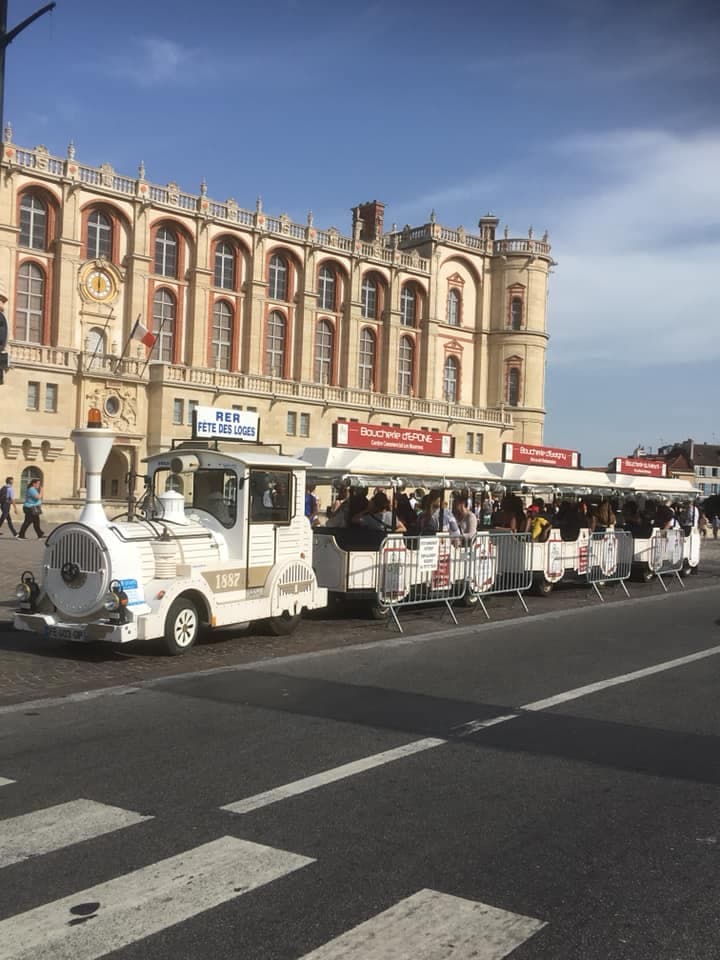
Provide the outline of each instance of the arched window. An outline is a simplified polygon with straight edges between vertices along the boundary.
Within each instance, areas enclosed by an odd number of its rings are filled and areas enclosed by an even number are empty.
[[[521,297],[517,296],[513,296],[511,299],[511,311],[510,326],[513,331],[518,331],[522,329],[523,317],[523,302]]]
[[[157,337],[151,353],[151,359],[167,362],[173,362],[174,356],[174,344],[176,313],[176,302],[174,296],[167,290],[161,289],[156,291],[153,303],[153,334]]]
[[[168,277],[177,277],[178,254],[178,244],[176,234],[167,227],[160,227],[157,232],[155,242],[155,250],[154,267],[155,273]]]
[[[101,212],[96,210],[88,216],[86,237],[87,255],[90,259],[103,257],[110,260],[112,256],[112,225],[110,219]]]
[[[410,337],[401,337],[399,345],[397,390],[398,394],[404,396],[411,396],[413,392],[413,379],[414,343]]]
[[[20,205],[20,233],[19,242],[21,246],[39,250],[47,250],[47,207],[35,194],[25,193],[22,198]]]
[[[358,385],[360,389],[367,390],[374,390],[375,370],[376,338],[373,331],[366,327],[361,330],[359,345],[358,370]]]
[[[235,290],[235,259],[233,247],[231,243],[227,241],[222,241],[217,244],[215,249],[214,282],[216,287],[224,289]]]
[[[448,291],[447,304],[447,322],[449,325],[460,326],[460,312],[461,298],[460,293],[456,288],[452,288]]]
[[[401,325],[414,327],[417,313],[416,304],[417,299],[415,290],[412,285],[406,284],[402,289],[400,303]]]
[[[335,310],[336,296],[336,282],[335,273],[328,265],[324,265],[319,269],[318,280],[318,296],[317,303],[319,308],[327,310]]]
[[[17,339],[35,343],[42,343],[45,288],[45,276],[40,267],[33,263],[27,262],[21,265],[18,274],[18,285],[16,298],[15,321],[15,335]]]
[[[267,328],[265,358],[266,373],[274,377],[284,378],[286,349],[286,336],[287,326],[285,317],[278,311],[273,311],[269,315]]]
[[[39,480],[42,488],[44,478],[42,470],[34,466],[29,466],[24,468],[21,474],[19,488],[15,497],[22,502],[24,499],[27,488],[33,480]]]
[[[315,342],[314,373],[314,382],[325,384],[330,383],[332,378],[333,338],[333,329],[327,321],[322,320],[317,323]]]
[[[458,394],[459,368],[459,362],[457,358],[453,356],[448,356],[445,361],[443,373],[443,398],[450,403],[456,403]]]
[[[269,265],[269,285],[268,296],[273,299],[280,300],[287,300],[288,288],[288,266],[286,260],[281,256],[276,254],[271,257]]]
[[[86,349],[86,368],[90,369],[95,366],[101,366],[106,349],[105,334],[101,327],[92,327],[88,332],[85,345]]]
[[[508,370],[507,381],[507,403],[511,406],[518,406],[520,398],[520,369],[514,366]]]
[[[378,285],[376,280],[366,275],[363,280],[361,291],[361,314],[363,318],[375,320],[377,318],[378,290]]]
[[[217,301],[214,306],[213,313],[213,323],[211,349],[211,367],[219,369],[230,370],[233,318],[233,312],[231,306],[226,301]]]

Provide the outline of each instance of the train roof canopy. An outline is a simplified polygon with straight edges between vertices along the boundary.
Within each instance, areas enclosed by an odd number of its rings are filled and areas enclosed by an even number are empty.
[[[485,463],[478,461],[408,454],[329,447],[308,447],[297,454],[308,463],[308,480],[320,483],[343,481],[361,485],[404,483],[408,486],[453,486],[462,485],[483,487],[498,482],[498,476],[490,471]]]

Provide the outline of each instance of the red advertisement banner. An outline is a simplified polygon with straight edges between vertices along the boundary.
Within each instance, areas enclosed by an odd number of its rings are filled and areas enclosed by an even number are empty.
[[[629,475],[662,478],[667,476],[667,465],[664,461],[617,457],[614,461],[614,472]]]
[[[355,449],[399,452],[441,457],[452,457],[454,453],[454,437],[449,434],[410,428],[403,428],[363,423],[339,421],[333,425],[333,441],[335,446]]]
[[[504,443],[503,448],[503,461],[522,464],[566,468],[580,468],[580,453],[576,451],[535,445],[523,443]]]

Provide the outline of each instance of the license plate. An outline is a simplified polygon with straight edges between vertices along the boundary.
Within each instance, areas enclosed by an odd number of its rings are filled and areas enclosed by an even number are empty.
[[[85,631],[84,627],[73,627],[54,625],[47,628],[47,637],[52,640],[73,641],[85,641]]]

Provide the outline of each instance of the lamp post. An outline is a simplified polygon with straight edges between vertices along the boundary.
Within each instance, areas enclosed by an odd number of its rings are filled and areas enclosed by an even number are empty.
[[[0,0],[0,136],[4,128],[4,91],[5,69],[5,51],[14,38],[39,17],[55,8],[56,2],[50,2],[32,14],[10,31],[7,30],[7,16],[8,0]]]

